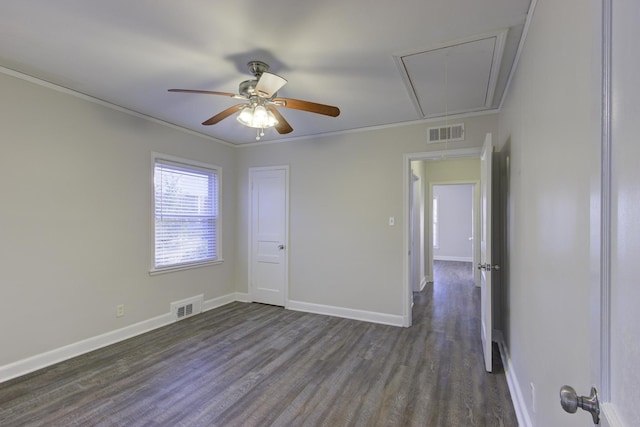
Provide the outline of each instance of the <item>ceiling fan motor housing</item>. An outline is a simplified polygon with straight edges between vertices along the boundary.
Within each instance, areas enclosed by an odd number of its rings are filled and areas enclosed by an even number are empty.
[[[255,92],[255,88],[258,84],[258,80],[257,79],[253,79],[251,80],[247,80],[240,83],[239,88],[239,93],[247,97],[250,97],[256,94]]]
[[[269,70],[269,65],[261,61],[253,60],[255,61],[251,61],[247,64],[249,71],[257,78],[255,79],[259,79],[261,75]]]

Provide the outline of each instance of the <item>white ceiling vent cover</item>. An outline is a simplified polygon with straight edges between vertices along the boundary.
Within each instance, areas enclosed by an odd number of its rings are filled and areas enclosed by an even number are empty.
[[[181,320],[183,319],[199,313],[202,311],[203,295],[199,295],[194,297],[186,299],[180,301],[172,302],[170,306],[170,310],[174,317],[174,320]]]
[[[464,140],[464,124],[460,123],[447,126],[437,127],[432,127],[428,128],[428,143],[436,143],[443,142],[460,141]]]

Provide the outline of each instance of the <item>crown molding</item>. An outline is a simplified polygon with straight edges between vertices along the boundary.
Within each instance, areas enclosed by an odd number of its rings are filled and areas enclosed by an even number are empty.
[[[34,77],[12,69],[0,66],[0,73],[32,83],[58,92],[62,93],[117,111],[159,124],[164,126],[196,136],[204,138],[220,144],[232,147],[236,147],[236,145],[184,127],[159,119],[135,111],[83,93]]]

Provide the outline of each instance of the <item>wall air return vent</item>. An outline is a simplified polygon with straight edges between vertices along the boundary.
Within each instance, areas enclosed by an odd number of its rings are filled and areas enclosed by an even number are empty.
[[[438,127],[432,127],[428,128],[428,143],[436,143],[443,142],[460,141],[464,140],[464,123],[446,126]]]
[[[174,317],[174,320],[181,320],[183,319],[199,313],[202,311],[203,295],[198,295],[198,296],[179,301],[173,302],[171,303],[170,310]]]

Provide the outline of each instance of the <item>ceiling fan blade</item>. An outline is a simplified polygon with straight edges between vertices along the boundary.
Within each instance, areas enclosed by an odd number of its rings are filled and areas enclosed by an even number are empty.
[[[212,91],[200,90],[178,89],[170,89],[167,91],[172,92],[190,93],[203,94],[208,94],[225,96],[230,97],[235,97],[239,96],[239,95],[232,93],[222,92]]]
[[[270,98],[280,89],[287,83],[287,80],[275,74],[267,72],[263,72],[255,88],[255,92],[261,97]]]
[[[275,116],[278,121],[278,123],[275,127],[278,133],[283,134],[291,133],[294,130],[286,120],[274,106],[270,105],[266,108]]]
[[[287,98],[275,98],[273,100],[274,104],[282,107],[306,111],[314,113],[321,114],[333,117],[336,117],[341,113],[338,107],[315,103],[307,101],[293,99]]]
[[[210,118],[202,123],[204,125],[211,125],[215,124],[228,117],[239,111],[241,107],[247,104],[238,104],[233,106],[226,109]]]

